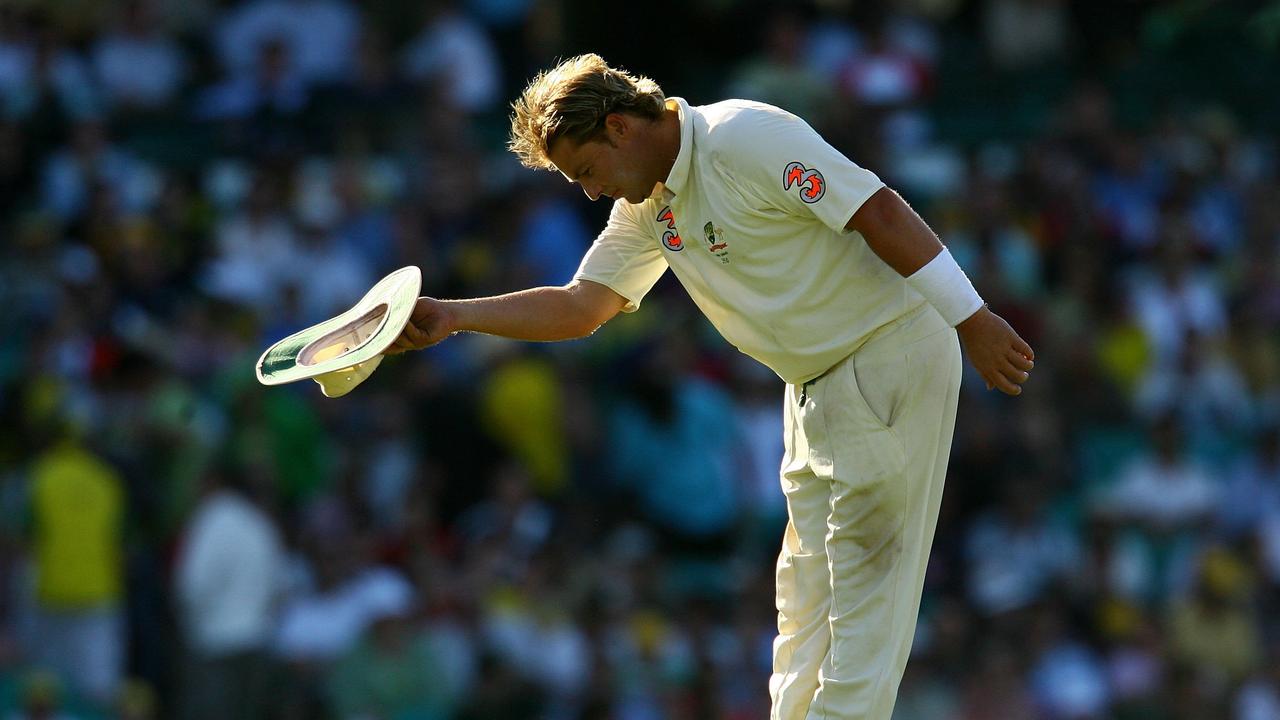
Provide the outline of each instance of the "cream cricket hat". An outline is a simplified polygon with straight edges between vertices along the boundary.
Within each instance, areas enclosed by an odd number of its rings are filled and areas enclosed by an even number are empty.
[[[417,266],[407,266],[391,273],[375,284],[355,306],[343,314],[303,330],[273,344],[260,357],[256,366],[257,379],[264,385],[279,385],[309,378],[319,383],[325,397],[339,397],[346,394],[371,375],[383,358],[382,354],[399,336],[410,318],[421,288],[421,272]]]

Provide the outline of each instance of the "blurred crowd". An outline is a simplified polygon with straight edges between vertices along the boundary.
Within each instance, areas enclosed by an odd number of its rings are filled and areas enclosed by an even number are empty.
[[[16,0],[0,3],[0,569],[0,718],[118,718],[736,720],[765,717],[774,622],[772,569],[786,515],[776,477],[781,453],[782,381],[723,343],[668,276],[634,315],[620,316],[587,340],[541,346],[470,335],[386,363],[350,396],[326,400],[313,383],[263,389],[252,364],[273,340],[348,309],[380,276],[409,263],[422,267],[426,294],[458,298],[568,281],[606,213],[554,174],[525,171],[503,150],[507,105],[531,74],[562,56],[593,50],[697,104],[737,95],[773,102],[807,117],[831,142],[901,191],[936,229],[988,301],[1036,347],[1036,376],[1016,401],[968,375],[917,637],[895,719],[1280,719],[1280,158],[1272,118],[1239,97],[1277,96],[1279,18],[1226,3],[1114,3],[1092,15],[1063,0],[746,3],[700,0],[622,8],[570,0],[119,0]],[[1193,63],[1217,42],[1225,65],[1253,69],[1208,80],[1217,97],[1143,95],[1206,69]]]

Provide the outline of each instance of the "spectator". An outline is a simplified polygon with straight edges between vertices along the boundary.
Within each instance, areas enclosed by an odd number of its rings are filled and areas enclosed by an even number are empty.
[[[293,63],[292,49],[282,38],[266,38],[260,47],[255,64],[227,77],[224,81],[205,90],[198,99],[195,114],[202,120],[245,121],[258,115],[287,116],[296,114],[304,108],[309,98],[307,87],[302,76]]]
[[[113,698],[120,685],[125,663],[123,549],[124,498],[122,480],[116,469],[89,448],[73,429],[69,428],[34,460],[30,473],[37,610],[35,644],[29,649],[37,661],[69,680],[72,690],[104,704]]]
[[[424,458],[413,438],[410,411],[396,394],[387,393],[371,401],[379,409],[374,413],[369,434],[362,493],[372,521],[382,530],[397,531],[405,529],[413,512],[412,501],[425,499],[415,492],[415,485],[423,474]]]
[[[392,214],[385,206],[393,197],[378,197],[373,187],[378,174],[375,168],[352,162],[338,164],[334,171],[333,188],[339,208],[338,216],[334,230],[339,243],[360,256],[366,266],[375,272],[395,266],[395,237]]]
[[[497,359],[487,379],[479,389],[478,400],[484,426],[493,439],[521,464],[520,471],[540,495],[551,496],[564,492],[569,479],[568,439],[566,435],[564,384],[553,365],[547,359],[513,350],[508,357]]]
[[[26,118],[37,117],[82,120],[95,116],[100,110],[100,99],[84,59],[66,41],[56,27],[39,21],[35,15],[25,17],[11,10],[0,24],[0,104],[6,116]]]
[[[1112,485],[1103,489],[1095,499],[1097,511],[1119,524],[1118,551],[1120,565],[1112,565],[1112,571],[1124,570],[1129,579],[1121,585],[1150,599],[1162,599],[1187,588],[1199,534],[1209,526],[1221,492],[1220,481],[1190,455],[1176,417],[1164,416],[1151,425],[1151,448],[1126,464]]]
[[[1056,720],[1085,720],[1105,717],[1111,702],[1111,691],[1101,659],[1080,639],[1073,636],[1066,623],[1066,618],[1058,603],[1052,602],[1036,610],[1032,624],[1030,642],[1035,655],[1029,675],[1031,691],[1042,716]]]
[[[737,390],[737,417],[742,428],[743,455],[737,465],[742,499],[747,551],[756,550],[770,557],[778,535],[786,526],[787,512],[784,499],[778,492],[778,468],[784,453],[783,425],[776,409],[776,400],[779,378],[762,366],[743,355],[737,354],[730,358],[730,386]]]
[[[338,241],[331,228],[321,224],[303,224],[296,236],[300,242],[290,260],[294,268],[307,268],[302,272],[293,271],[290,280],[298,286],[300,306],[304,317],[309,324],[340,314],[353,307],[378,278],[360,255]]]
[[[755,100],[775,105],[807,119],[813,124],[821,126],[830,114],[830,107],[835,97],[834,85],[828,78],[813,71],[806,63],[805,53],[809,29],[798,11],[788,6],[779,6],[761,26],[764,37],[761,48],[737,67],[729,79],[727,92],[729,96]]]
[[[742,440],[733,401],[716,385],[689,373],[688,344],[671,337],[646,353],[629,386],[627,395],[614,411],[610,423],[610,470],[622,490],[636,497],[647,519],[667,529],[673,539],[699,545],[721,541],[738,518],[739,491],[732,459],[738,456]]]
[[[332,695],[336,716],[342,720],[361,718],[413,718],[417,720],[447,720],[453,717],[463,697],[461,688],[450,684],[453,676],[446,666],[460,659],[443,654],[444,648],[417,628],[408,597],[402,596],[376,611],[364,636],[353,649],[338,659],[330,675],[329,691]]]
[[[1166,191],[1167,180],[1163,173],[1144,155],[1142,146],[1135,138],[1118,134],[1099,134],[1094,127],[1094,137],[1081,137],[1080,141],[1093,143],[1102,154],[1105,166],[1094,175],[1091,191],[1099,220],[1105,224],[1106,231],[1117,239],[1121,250],[1128,255],[1149,252],[1161,238],[1160,201]],[[1094,102],[1088,92],[1081,94],[1080,101],[1087,109]],[[1089,127],[1079,129],[1088,132]],[[1091,111],[1100,114],[1101,110]]]
[[[260,476],[252,469],[225,464],[206,475],[202,497],[184,533],[185,538],[175,566],[175,593],[184,630],[187,659],[183,669],[182,718],[265,718],[268,685],[266,653],[281,596],[284,561],[279,532],[272,518],[259,506]]]
[[[1273,506],[1269,506],[1260,520],[1260,526],[1256,537],[1259,548],[1259,561],[1261,568],[1267,579],[1273,586],[1280,586],[1280,512]]]
[[[226,15],[217,33],[217,46],[224,69],[232,76],[246,76],[255,65],[261,65],[260,50],[264,45],[278,43],[282,54],[292,59],[301,85],[334,83],[347,79],[351,73],[362,22],[359,11],[345,0],[251,0],[236,7]]]
[[[1206,470],[1189,457],[1179,421],[1170,415],[1156,420],[1151,427],[1151,450],[1129,464],[1102,499],[1103,507],[1120,519],[1136,522],[1156,532],[1173,532],[1189,530],[1206,521],[1215,507],[1220,490],[1217,483]]]
[[[1203,555],[1192,594],[1171,604],[1168,621],[1172,654],[1176,660],[1187,663],[1202,681],[1209,683],[1219,694],[1238,683],[1260,668],[1262,659],[1261,630],[1248,605],[1250,579],[1247,566],[1227,551],[1215,548]]]
[[[1204,152],[1209,158],[1202,166],[1187,168],[1194,185],[1190,192],[1187,212],[1204,249],[1219,259],[1240,252],[1243,248],[1246,227],[1244,218],[1247,201],[1242,195],[1239,174],[1231,165],[1233,159],[1231,155],[1238,141],[1234,118],[1224,112],[1209,110],[1201,115],[1201,123],[1206,126],[1205,134],[1211,144]]]
[[[63,711],[65,691],[55,674],[37,672],[30,674],[24,679],[21,698],[21,708],[15,712],[5,716],[5,720],[77,720],[77,716]]]
[[[517,242],[519,258],[527,279],[531,286],[564,284],[570,280],[577,269],[578,260],[591,242],[591,233],[565,186],[550,177],[537,179],[537,185],[528,189],[529,197],[525,205]]]
[[[125,7],[122,20],[115,31],[106,35],[95,45],[92,56],[95,73],[107,102],[118,108],[155,110],[171,105],[178,94],[186,72],[186,65],[181,48],[172,38],[163,34],[157,26],[152,0],[131,0]]]
[[[1108,679],[1113,695],[1113,710],[1117,716],[1134,717],[1159,715],[1167,688],[1168,648],[1158,623],[1145,615],[1140,607],[1118,600],[1099,603],[1100,625],[1103,625],[1104,639],[1110,647],[1106,660]]]
[[[112,209],[124,214],[141,212],[152,208],[159,195],[160,186],[158,177],[152,169],[127,151],[112,144],[108,139],[105,126],[100,121],[86,120],[75,125],[71,131],[70,143],[50,155],[44,164],[42,182],[42,206],[65,223],[79,219],[90,210],[95,193],[107,193],[113,204]]]
[[[1250,403],[1243,376],[1225,347],[1223,338],[1212,339],[1203,337],[1193,331],[1188,331],[1178,365],[1156,364],[1138,387],[1134,402],[1135,409],[1143,416],[1154,417],[1166,414],[1176,415],[1191,441],[1198,446],[1220,444],[1223,439],[1242,435],[1256,420],[1250,416]]]
[[[1080,549],[1070,529],[1052,518],[1047,503],[1049,493],[1043,483],[1026,478],[1019,470],[1017,475],[1004,478],[1001,491],[1002,501],[998,507],[974,520],[968,531],[965,543],[965,554],[968,561],[967,585],[973,605],[981,612],[993,615],[1027,607],[1051,592],[1058,591],[1078,572]]]
[[[890,21],[881,19],[868,30],[865,51],[855,57],[843,73],[841,84],[845,92],[855,101],[876,109],[895,109],[910,106],[926,97],[931,79],[931,69],[927,60],[893,34]]]
[[[526,470],[509,462],[497,470],[490,499],[477,503],[456,519],[456,529],[469,546],[480,548],[496,548],[508,562],[510,569],[502,573],[503,578],[522,574],[527,562],[539,551],[550,536],[554,519],[549,507],[531,493],[531,480]]]
[[[0,89],[7,101],[31,81],[35,41],[35,34],[28,15],[16,11],[13,6],[5,7],[0,19]]]
[[[274,650],[279,656],[304,668],[311,666],[322,668],[353,650],[374,619],[411,601],[414,590],[398,570],[373,564],[370,557],[369,537],[325,538],[317,549],[316,587],[301,591],[285,603],[274,640]]]
[[[1211,343],[1216,341],[1226,328],[1226,313],[1223,296],[1212,275],[1195,261],[1190,237],[1184,232],[1185,226],[1173,221],[1157,248],[1158,273],[1136,272],[1130,298],[1135,315],[1153,347],[1155,360],[1165,367],[1177,367],[1182,362],[1190,334],[1195,333]]]
[[[1010,190],[1005,182],[979,171],[973,173],[966,184],[970,189],[966,198],[969,211],[968,223],[948,235],[953,254],[971,277],[976,286],[987,292],[997,289],[1019,302],[1033,302],[1042,291],[1040,252],[1033,238],[1015,222],[1015,215],[1010,207]]]
[[[294,228],[281,205],[280,190],[275,180],[264,172],[256,177],[243,210],[222,219],[215,231],[214,252],[203,279],[206,291],[217,298],[245,305],[260,311],[280,304],[283,287],[295,278],[293,258],[298,252],[298,243]]]
[[[1273,640],[1268,654],[1259,672],[1239,690],[1234,705],[1234,720],[1267,720],[1280,716],[1280,648],[1280,644]]]
[[[848,18],[850,7],[827,3],[816,6],[817,15],[809,24],[807,41],[803,44],[804,61],[811,71],[824,77],[833,85],[840,69],[852,62],[862,50],[864,41],[858,30]]]
[[[1273,423],[1258,430],[1256,448],[1242,456],[1231,470],[1218,511],[1219,526],[1232,539],[1260,531],[1263,521],[1270,518],[1280,518],[1280,424]]]
[[[458,110],[475,113],[491,109],[496,102],[502,83],[500,63],[493,42],[484,28],[461,11],[456,0],[432,0],[426,4],[422,29],[403,51],[401,67],[406,76],[420,83],[429,83],[438,87],[440,96]]]
[[[1020,70],[1033,69],[1047,61],[1064,59],[1071,40],[1071,29],[1068,4],[1062,0],[988,0],[982,4],[982,20],[985,43],[993,64],[1000,70]]]
[[[542,689],[555,705],[571,709],[580,701],[591,682],[593,671],[587,638],[574,617],[570,589],[557,582],[564,573],[557,561],[563,556],[545,551],[535,558],[512,579],[497,578],[482,601],[482,615],[480,619],[480,637],[490,651],[505,664]]]

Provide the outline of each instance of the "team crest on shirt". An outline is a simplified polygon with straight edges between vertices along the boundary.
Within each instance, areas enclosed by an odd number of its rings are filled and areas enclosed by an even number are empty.
[[[797,161],[792,161],[785,166],[783,174],[783,182],[784,190],[789,190],[794,186],[800,186],[799,194],[802,201],[808,204],[816,203],[824,196],[826,188],[825,177],[816,169],[806,168],[803,164]]]
[[[664,247],[674,252],[682,251],[684,248],[683,242],[678,232],[670,206],[665,206],[656,217],[656,221],[665,225],[661,240]]]
[[[722,228],[715,227],[713,223],[709,221],[703,226],[704,238],[708,251],[720,259],[722,263],[729,264],[729,255],[728,244],[724,238],[724,232]]]

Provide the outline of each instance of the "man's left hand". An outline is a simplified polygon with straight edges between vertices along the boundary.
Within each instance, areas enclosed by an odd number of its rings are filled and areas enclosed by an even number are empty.
[[[1006,321],[984,306],[956,327],[969,360],[985,381],[988,390],[996,388],[1009,395],[1017,396],[1022,392],[1021,384],[1027,380],[1034,365],[1034,351],[1011,327]]]

